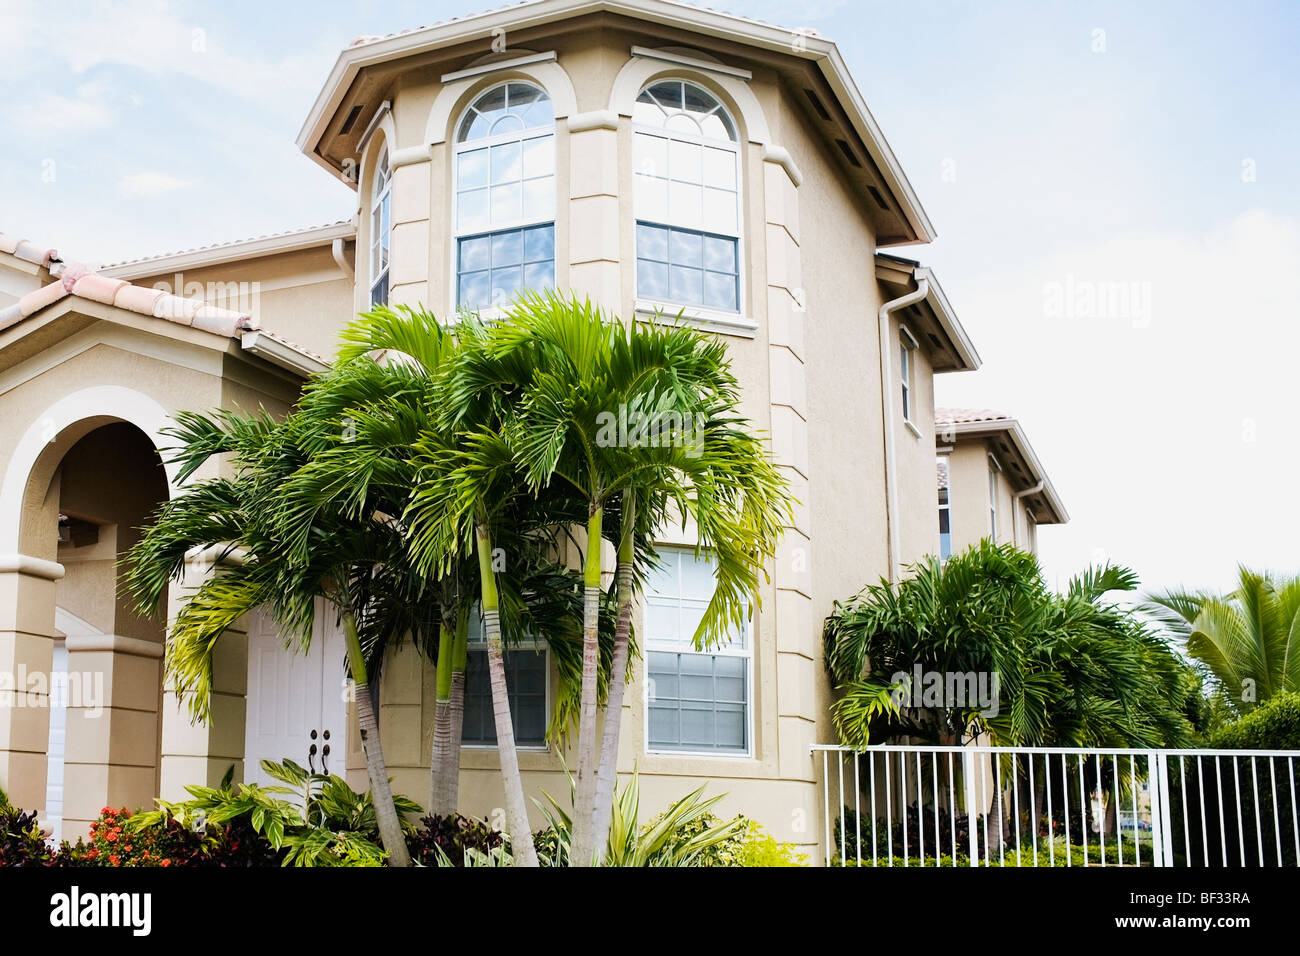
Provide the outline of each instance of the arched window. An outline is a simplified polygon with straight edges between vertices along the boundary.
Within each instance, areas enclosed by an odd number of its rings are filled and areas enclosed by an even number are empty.
[[[555,156],[553,107],[548,94],[534,85],[511,81],[488,90],[474,102],[457,126],[455,152],[455,205],[454,222],[457,304],[472,309],[501,305],[519,290],[544,288],[554,285]]]
[[[373,186],[370,242],[371,246],[370,293],[371,306],[387,304],[389,291],[389,275],[391,220],[391,170],[386,145],[381,152],[375,169]]]
[[[738,145],[735,125],[715,96],[690,82],[673,80],[656,82],[641,92],[634,106],[635,215],[637,222],[637,297],[678,305],[697,306],[725,311],[739,311],[739,204]]]

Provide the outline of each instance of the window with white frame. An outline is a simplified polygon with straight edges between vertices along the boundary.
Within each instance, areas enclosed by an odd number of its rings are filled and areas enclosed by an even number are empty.
[[[910,332],[906,327],[899,326],[900,356],[901,409],[904,421],[912,422],[912,409],[913,352],[917,347],[917,342]]]
[[[1001,471],[1000,465],[994,455],[988,455],[988,462],[989,467],[988,474],[989,507],[990,523],[990,537],[996,543],[998,535],[998,475]]]
[[[520,290],[553,287],[555,280],[555,148],[553,104],[545,91],[531,84],[513,81],[492,88],[476,99],[459,123],[456,134],[454,238],[457,306],[477,309],[503,306]]]
[[[548,654],[544,644],[536,642],[510,644],[503,653],[510,709],[516,744],[521,747],[544,748],[549,717],[548,700]],[[470,618],[463,714],[462,744],[473,746],[495,747],[497,740],[488,664],[486,639],[482,619],[476,607]]]
[[[947,560],[952,554],[950,480],[950,463],[947,455],[940,455],[937,460],[939,535],[941,560]]]
[[[645,613],[647,693],[647,749],[652,752],[684,752],[746,755],[752,751],[751,728],[752,645],[748,621],[726,644],[697,652],[692,637],[714,592],[716,560],[706,554],[696,555],[692,549],[661,548],[661,564],[651,573],[645,594]]]
[[[370,290],[370,306],[387,304],[389,292],[390,239],[391,233],[391,169],[386,145],[382,150],[375,168],[372,193],[370,243],[371,247]]]
[[[633,108],[637,282],[637,297],[652,301],[732,312],[740,310],[740,283],[739,148],[735,125],[716,97],[703,88],[687,81],[663,80],[642,90]]]

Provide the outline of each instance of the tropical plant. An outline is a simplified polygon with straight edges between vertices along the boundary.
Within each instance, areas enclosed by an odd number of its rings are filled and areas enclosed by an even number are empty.
[[[333,391],[337,380],[327,376],[309,383],[297,411],[278,422],[266,413],[246,414],[222,410],[209,415],[178,413],[175,426],[164,432],[180,444],[168,451],[169,460],[179,466],[178,481],[187,482],[215,456],[229,455],[230,473],[189,483],[184,493],[166,502],[127,557],[127,582],[142,612],[156,614],[170,582],[183,579],[190,555],[207,550],[224,563],[219,573],[206,577],[187,598],[171,625],[166,654],[166,670],[178,693],[188,699],[194,719],[209,719],[214,654],[218,640],[245,614],[262,606],[270,610],[286,641],[305,653],[309,649],[317,598],[324,598],[338,614],[345,640],[348,668],[354,685],[360,736],[382,837],[392,866],[410,865],[382,751],[370,673],[381,665],[383,649],[408,633],[426,647],[440,624],[423,575],[409,563],[403,532],[389,520],[392,505],[376,494],[363,506],[347,510],[306,501],[294,492],[296,474],[324,450],[349,446],[350,432],[340,425]]]
[[[1225,595],[1204,591],[1168,591],[1152,595],[1143,608],[1170,630],[1184,646],[1188,654],[1202,664],[1212,676],[1221,699],[1237,714],[1243,714],[1280,693],[1300,691],[1300,575],[1290,577],[1256,572],[1242,565],[1238,570],[1238,588]]]
[[[747,830],[747,822],[743,816],[723,823],[714,819],[705,827],[697,825],[725,795],[703,798],[704,785],[676,801],[646,826],[639,825],[639,776],[634,770],[623,789],[616,790],[609,837],[601,865],[614,867],[705,866],[710,849]],[[537,802],[549,825],[537,838],[546,866],[571,866],[573,823],[571,815],[548,793],[546,804]]]
[[[409,843],[414,861],[425,866],[444,866],[461,867],[473,865],[470,861],[475,853],[487,855],[506,845],[504,836],[484,822],[458,814],[439,816],[427,816],[421,819],[421,828],[409,838]]]
[[[23,811],[13,806],[4,790],[0,788],[0,867],[41,867],[53,865],[53,855],[45,839],[37,820],[37,813],[30,811]]]
[[[1218,728],[1210,737],[1210,746],[1219,749],[1242,750],[1287,750],[1300,751],[1300,693],[1286,691],[1275,694],[1245,715]]]
[[[462,387],[474,394],[493,387],[512,397],[506,422],[509,446],[534,494],[551,489],[576,498],[585,516],[583,667],[579,720],[573,847],[575,865],[596,861],[609,828],[627,667],[632,604],[653,558],[652,534],[673,519],[696,522],[700,544],[717,557],[717,586],[694,639],[701,645],[720,642],[758,600],[760,571],[773,554],[782,523],[788,521],[790,498],[757,433],[737,412],[740,390],[722,342],[690,329],[614,321],[589,302],[547,292],[522,294],[469,365]],[[602,536],[615,544],[618,614],[603,730],[598,742],[598,609],[600,596]]]

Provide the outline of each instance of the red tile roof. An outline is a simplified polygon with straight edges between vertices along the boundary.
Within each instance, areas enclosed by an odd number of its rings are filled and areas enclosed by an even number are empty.
[[[0,332],[67,297],[72,296],[196,328],[215,334],[233,338],[257,328],[255,320],[249,315],[208,305],[201,300],[183,298],[158,290],[133,285],[123,280],[100,275],[79,264],[72,264],[63,269],[57,280],[25,295],[7,307],[0,309]]]
[[[45,248],[24,239],[19,239],[0,232],[0,251],[39,266],[47,266],[52,262],[60,261],[57,251],[52,248]]]

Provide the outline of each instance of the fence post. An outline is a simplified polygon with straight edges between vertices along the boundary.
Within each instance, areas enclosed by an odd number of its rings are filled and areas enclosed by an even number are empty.
[[[1159,840],[1160,852],[1156,866],[1170,867],[1174,866],[1173,853],[1173,825],[1170,792],[1173,786],[1169,774],[1168,753],[1162,750],[1157,753],[1157,772],[1159,784],[1158,792],[1153,793],[1153,807],[1158,803],[1154,797],[1158,797],[1160,829],[1156,832],[1153,825],[1153,845]],[[1153,810],[1153,820],[1157,816]]]
[[[962,754],[963,788],[968,825],[970,846],[970,866],[979,866],[978,837],[977,819],[975,815],[975,809],[977,805],[974,787],[974,754],[965,750]]]

